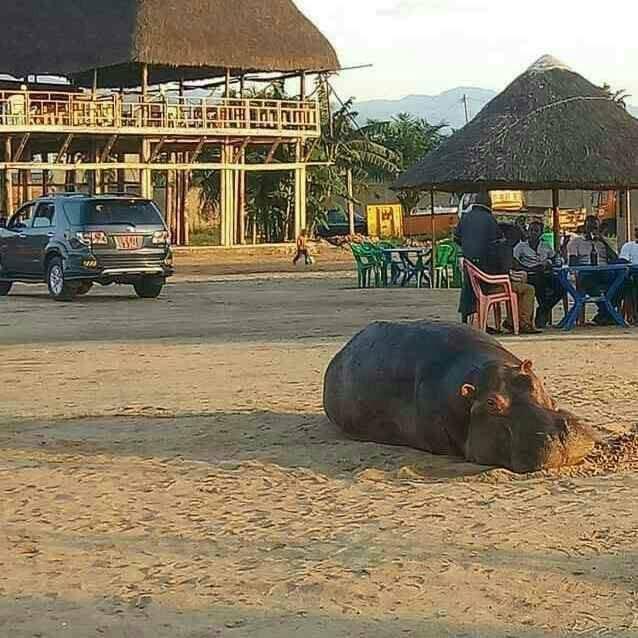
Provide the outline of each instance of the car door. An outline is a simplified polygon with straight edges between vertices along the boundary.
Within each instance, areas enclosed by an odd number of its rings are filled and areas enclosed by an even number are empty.
[[[4,265],[4,270],[9,273],[17,275],[23,275],[29,273],[28,256],[28,238],[27,231],[30,229],[34,210],[34,204],[30,203],[25,205],[21,208],[12,216],[7,225],[7,232],[5,236],[3,257]]]
[[[31,228],[26,230],[26,260],[28,269],[27,274],[35,276],[44,276],[44,256],[47,246],[54,235],[55,223],[55,207],[54,203],[45,201],[38,204],[34,214]]]

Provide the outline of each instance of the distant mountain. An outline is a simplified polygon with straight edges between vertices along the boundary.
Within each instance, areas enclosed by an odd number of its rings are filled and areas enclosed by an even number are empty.
[[[459,87],[444,92],[437,96],[421,95],[412,95],[396,100],[375,100],[355,102],[353,109],[359,114],[358,119],[362,124],[370,120],[386,120],[400,113],[405,113],[424,118],[431,124],[446,124],[453,129],[461,129],[466,123],[465,117],[464,96],[467,96],[468,112],[470,119],[476,116],[487,103],[496,96],[497,92],[493,90],[470,87]],[[638,118],[638,107],[629,105],[628,110],[633,116]]]
[[[353,109],[359,113],[359,120],[363,123],[369,120],[383,120],[388,119],[400,113],[407,113],[424,118],[432,124],[439,124],[444,123],[455,129],[461,128],[465,123],[465,117],[464,96],[467,96],[468,113],[470,118],[474,117],[497,93],[493,90],[469,87],[459,87],[444,92],[437,96],[421,95],[412,95],[396,100],[375,100],[356,102]]]

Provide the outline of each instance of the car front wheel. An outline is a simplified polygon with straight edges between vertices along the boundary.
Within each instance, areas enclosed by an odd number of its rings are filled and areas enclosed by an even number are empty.
[[[0,282],[0,297],[3,296],[7,296],[9,293],[12,287],[12,282]]]
[[[137,294],[140,298],[153,299],[157,298],[161,292],[165,283],[163,279],[159,278],[147,278],[142,279],[134,284],[134,288]]]
[[[62,260],[58,257],[54,257],[49,262],[47,268],[47,282],[50,295],[57,301],[61,301],[65,302],[72,301],[75,297],[77,293],[77,286],[69,283],[65,279],[63,264]]]

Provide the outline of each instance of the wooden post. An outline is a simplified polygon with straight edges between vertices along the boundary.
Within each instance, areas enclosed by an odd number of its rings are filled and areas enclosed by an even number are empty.
[[[618,243],[619,247],[632,239],[631,218],[631,214],[630,191],[625,190],[618,192],[618,198],[617,215],[616,219]]]
[[[225,78],[225,96],[226,98],[230,97],[230,83],[231,77],[229,68],[226,69]]]
[[[302,71],[300,75],[300,99],[301,101],[305,101],[306,97],[306,75],[305,71]]]
[[[435,192],[432,188],[430,191],[431,213],[431,228],[432,242],[431,265],[431,288],[435,287],[436,266],[437,246],[436,226],[435,207]]]
[[[145,103],[148,95],[149,71],[148,66],[145,62],[141,67],[141,89],[142,99]]]
[[[243,167],[245,163],[245,149],[243,149],[240,154],[241,169],[237,171],[238,177],[238,191],[237,195],[238,221],[238,243],[243,246],[246,242],[246,230],[245,226],[246,216],[246,173]]]
[[[348,168],[346,176],[347,178],[347,188],[348,202],[347,202],[349,222],[349,234],[354,237],[355,231],[355,214],[354,203],[353,172],[351,168]]]
[[[226,139],[222,144],[221,151],[221,163],[225,166],[221,170],[221,246],[231,247],[234,243],[236,234],[235,228],[236,224],[235,188],[233,171],[228,167],[232,159],[232,147]]]
[[[48,193],[48,191],[49,171],[45,169],[43,170],[42,171],[42,197],[46,197]],[[46,155],[43,157],[44,161],[48,161],[48,157]]]
[[[152,172],[150,168],[144,168],[140,170],[140,192],[142,197],[145,198],[152,199],[153,194],[152,191]],[[141,151],[140,155],[142,163],[148,163],[151,156],[151,143],[149,139],[143,138],[141,146]]]
[[[98,79],[98,70],[96,67],[93,71],[92,95],[93,102],[97,99]]]
[[[119,168],[118,167],[117,171],[117,193],[124,193],[126,189],[126,185],[125,181],[126,181],[125,169]],[[124,162],[125,158],[125,154],[118,154],[117,159],[118,163]]]
[[[14,211],[13,184],[13,177],[11,169],[5,169],[4,186],[4,202],[5,211],[8,217],[12,215]],[[4,153],[6,162],[10,162],[12,159],[12,141],[11,137],[7,137],[5,141],[5,146]]]
[[[553,189],[552,192],[553,225],[554,241],[554,248],[556,253],[560,255],[561,241],[560,216],[560,196],[559,189]]]

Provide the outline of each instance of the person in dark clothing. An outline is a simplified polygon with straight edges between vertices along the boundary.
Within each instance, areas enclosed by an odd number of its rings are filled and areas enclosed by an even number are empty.
[[[455,242],[461,246],[463,251],[463,257],[469,260],[485,272],[495,272],[494,248],[499,237],[499,230],[497,222],[492,213],[491,206],[491,198],[488,191],[483,191],[478,194],[474,203],[470,210],[463,215],[454,233]],[[467,323],[469,317],[476,312],[476,300],[470,282],[465,278],[461,294],[459,309],[463,322]]]
[[[455,232],[455,240],[462,248],[464,257],[473,263],[484,272],[490,274],[510,274],[513,264],[513,246],[503,235],[492,213],[490,194],[486,191],[482,191],[478,195],[473,206],[462,218]],[[538,334],[533,325],[534,289],[525,282],[512,280],[512,286],[519,298],[519,311],[523,333]],[[476,301],[470,282],[465,278],[459,309],[463,322],[467,323],[469,316],[476,312]]]

